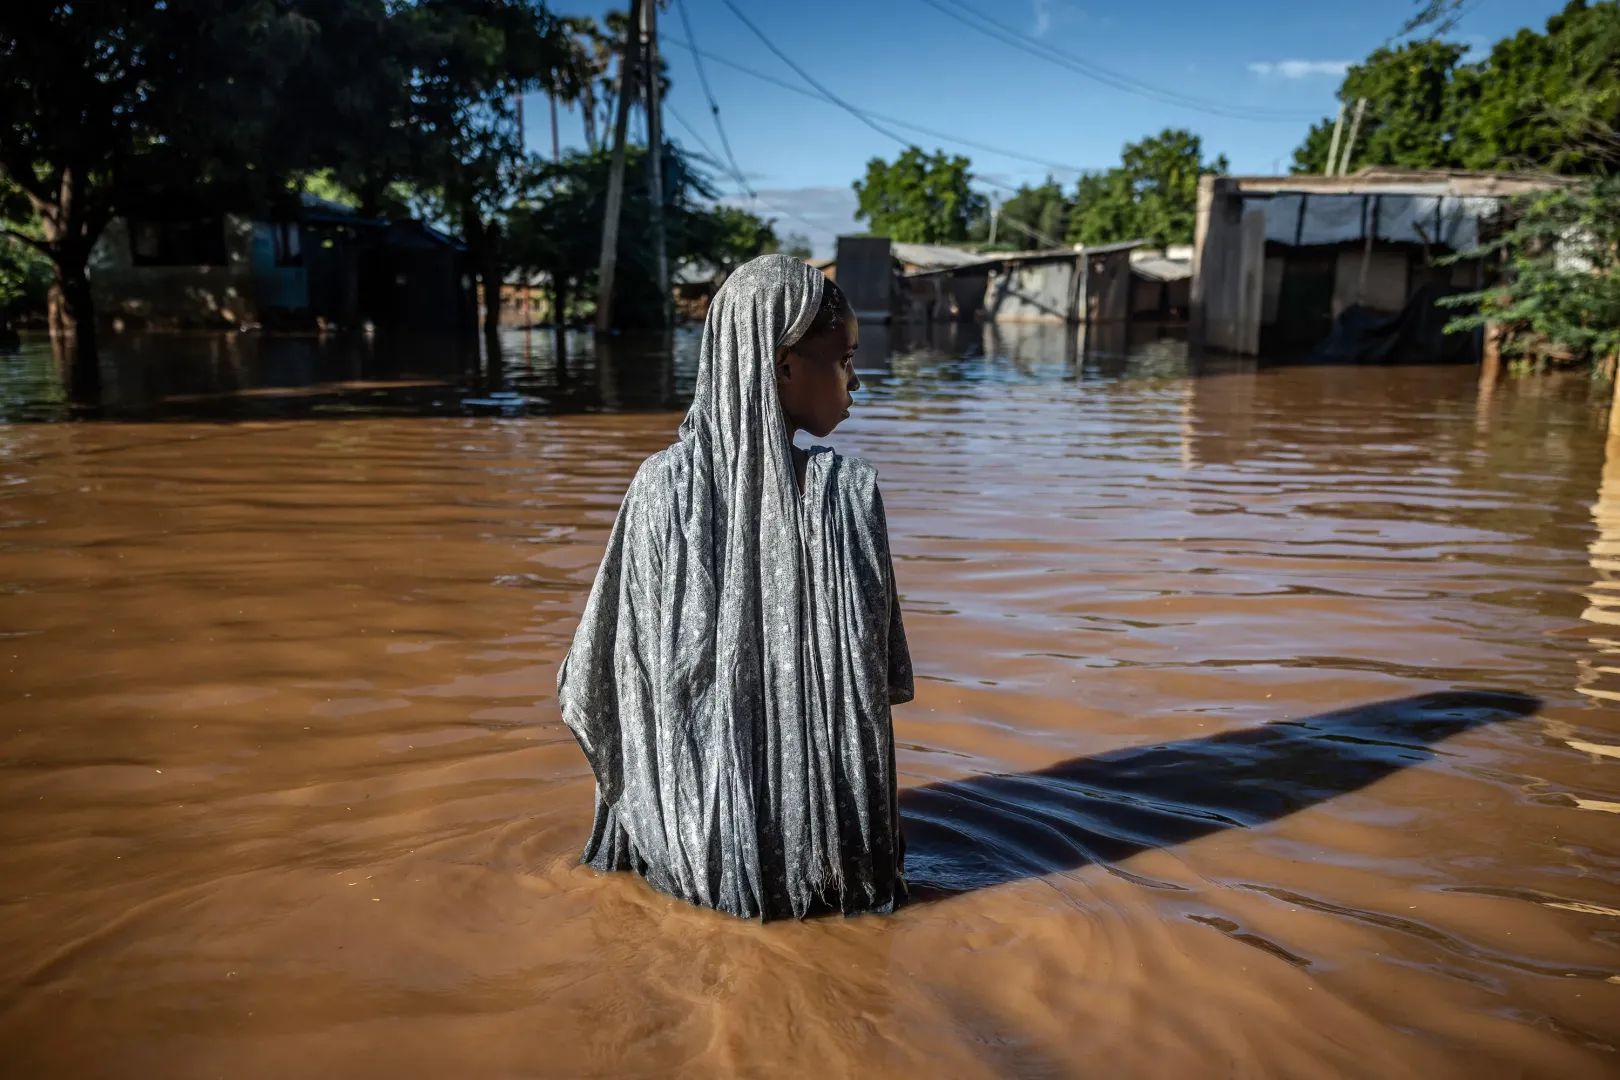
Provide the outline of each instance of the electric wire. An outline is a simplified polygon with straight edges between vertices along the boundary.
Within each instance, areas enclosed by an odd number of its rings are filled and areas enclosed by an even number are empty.
[[[1020,32],[1004,26],[958,0],[920,0],[925,4],[963,25],[1031,55],[1075,72],[1112,88],[1169,104],[1226,118],[1255,122],[1284,122],[1295,123],[1319,117],[1295,111],[1225,105],[1170,91],[1114,71],[1048,45]]]
[[[1052,161],[918,125],[898,118],[862,108],[861,112],[875,120],[937,138],[1012,159],[1028,162],[1053,170],[1082,174],[1093,171],[1073,165]],[[813,100],[828,100],[814,91],[698,48],[689,42],[677,38],[665,37],[664,42],[690,52],[696,57],[701,57]]]
[[[752,196],[753,193],[733,153],[720,117],[719,107],[710,87],[702,61],[695,47],[689,46],[693,52],[699,81],[710,108],[711,116],[732,172],[740,186]],[[695,41],[686,5],[684,0],[677,0],[677,6],[684,30],[689,40]],[[690,129],[696,136],[695,129]]]

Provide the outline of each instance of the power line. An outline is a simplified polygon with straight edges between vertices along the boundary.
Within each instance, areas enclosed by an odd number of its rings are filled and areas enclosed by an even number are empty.
[[[702,160],[706,163],[723,172],[727,169],[720,157],[698,131],[694,125],[683,117],[679,112],[666,102],[664,108],[691,136],[705,153]]]
[[[710,108],[712,118],[733,174],[741,187],[752,196],[753,193],[732,151],[720,117],[719,107],[708,82],[701,58],[695,55],[695,63],[700,83]],[[695,39],[684,0],[677,0],[677,7],[688,39],[694,41]],[[687,46],[696,54],[697,50],[692,46]],[[687,125],[695,137],[697,132]]]
[[[1037,57],[1066,68],[1110,87],[1170,104],[1226,118],[1257,122],[1299,122],[1317,117],[1287,111],[1222,105],[1164,89],[1109,69],[1057,49],[1018,31],[1007,28],[957,0],[920,0],[926,4],[969,28]]]
[[[795,221],[817,232],[836,233],[825,225],[819,225],[799,215],[760,199],[757,193],[745,186],[744,191],[752,202],[770,211]],[[695,127],[670,105],[666,102],[664,108],[681,126],[687,130],[711,159],[718,165],[718,159],[713,150],[698,132]]]
[[[1029,162],[1051,169],[1081,173],[1091,171],[1075,166],[1051,161],[914,124],[904,120],[869,110],[860,109],[865,115],[888,124],[916,131],[923,134],[1009,158]],[[666,36],[663,42],[682,48],[698,57],[707,59],[813,100],[828,100],[815,92],[806,88],[700,49],[688,42]]]
[[[913,141],[881,126],[868,114],[839,97],[818,81],[783,52],[742,12],[732,0],[721,0],[769,50],[817,91],[826,100],[838,106],[874,130],[908,148],[913,145]],[[988,185],[1017,193],[1018,189],[976,174],[975,178]]]
[[[881,126],[860,110],[844,101],[825,87],[778,48],[742,11],[732,0],[720,1],[779,59],[819,92],[828,100],[836,104],[874,130],[903,144],[910,145],[910,141]]]

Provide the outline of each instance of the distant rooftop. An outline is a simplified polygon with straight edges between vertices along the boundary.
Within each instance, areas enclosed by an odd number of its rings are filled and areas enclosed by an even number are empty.
[[[1339,194],[1346,195],[1394,194],[1509,197],[1571,184],[1572,180],[1552,174],[1529,172],[1428,169],[1402,169],[1380,166],[1368,166],[1346,176],[1303,174],[1276,177],[1260,176],[1215,177],[1215,181],[1234,185],[1243,193]]]
[[[894,242],[891,246],[891,252],[895,258],[909,265],[933,269],[938,269],[975,264],[984,261],[984,256],[979,253],[956,247],[940,245]]]

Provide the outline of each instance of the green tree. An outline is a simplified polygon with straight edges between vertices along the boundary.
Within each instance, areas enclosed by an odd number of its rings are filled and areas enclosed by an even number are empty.
[[[485,296],[485,333],[494,334],[499,328],[499,292],[504,279],[503,224],[534,164],[525,160],[514,102],[519,94],[553,85],[578,55],[568,27],[536,0],[420,0],[398,16],[407,22],[413,68],[411,79],[412,109],[420,132],[412,169],[417,188],[427,196],[438,217],[450,223],[466,244]]]
[[[1514,228],[1484,248],[1484,253],[1502,252],[1509,261],[1504,283],[1475,294],[1453,298],[1445,302],[1475,310],[1453,321],[1448,329],[1467,330],[1495,321],[1506,329],[1504,352],[1521,357],[1559,355],[1568,360],[1595,362],[1620,359],[1620,176],[1607,176],[1594,182],[1526,199]]]
[[[1571,174],[1588,174],[1602,170],[1614,146],[1607,136],[1620,124],[1620,6],[1613,2],[1590,5],[1577,0],[1547,21],[1545,34],[1523,30],[1498,42],[1483,63],[1462,69],[1458,75],[1460,110],[1456,138],[1459,160],[1469,168],[1547,168]]]
[[[904,242],[925,243],[949,243],[967,240],[971,223],[985,212],[987,200],[971,188],[970,160],[963,156],[947,156],[942,150],[926,156],[920,148],[912,145],[891,164],[877,157],[869,160],[865,177],[852,185],[858,198],[857,217],[867,220],[871,232]]]
[[[312,44],[314,25],[292,5],[260,0],[110,0],[104,3],[0,3],[0,163],[0,175],[23,191],[35,228],[6,227],[7,236],[36,248],[53,266],[49,311],[52,334],[72,351],[65,373],[71,395],[82,400],[100,398],[93,315],[86,265],[92,248],[113,215],[183,196],[195,207],[200,192],[212,199],[263,197],[273,170],[254,169],[259,149],[269,137],[269,103]]]
[[[1049,177],[1044,184],[1037,186],[1022,185],[998,210],[998,245],[1019,248],[1039,247],[1046,248],[1063,246],[1067,234],[1070,204],[1060,185]]]
[[[709,261],[728,271],[760,255],[776,251],[781,246],[772,222],[738,207],[716,206],[707,210],[694,206],[685,211],[681,257]]]
[[[1084,176],[1079,181],[1069,224],[1069,239],[1073,242],[1092,245],[1143,239],[1159,247],[1193,240],[1199,178],[1204,175],[1225,173],[1230,166],[1224,154],[1206,162],[1200,137],[1182,129],[1170,129],[1123,147],[1121,166],[1103,173]]]
[[[809,237],[801,233],[794,232],[788,234],[781,243],[780,250],[784,254],[803,259],[808,259],[812,257],[813,251]]]
[[[1337,96],[1349,107],[1359,98],[1367,98],[1367,109],[1349,166],[1379,165],[1412,168],[1547,168],[1574,174],[1594,173],[1617,149],[1604,133],[1615,131],[1620,109],[1620,3],[1573,0],[1538,33],[1527,28],[1498,42],[1483,60],[1464,64],[1465,47],[1431,39],[1378,49],[1348,72]],[[1325,172],[1334,120],[1325,119],[1312,127],[1293,157],[1295,172]],[[1423,4],[1420,15],[1442,20],[1454,13],[1454,3]]]
[[[52,265],[35,246],[14,237],[19,234],[37,235],[37,230],[30,225],[34,218],[32,208],[21,189],[0,176],[0,223],[11,236],[0,236],[0,342],[11,337],[13,325],[20,319],[45,314],[53,275]]]
[[[552,281],[554,310],[565,317],[577,296],[594,295],[611,152],[601,148],[594,152],[568,152],[560,163],[539,162],[531,176],[523,198],[510,212],[509,252],[511,264],[522,271],[544,273]],[[738,208],[712,205],[716,191],[685,154],[667,144],[663,166],[668,196],[664,210],[670,260],[676,263],[700,260],[728,269],[777,246],[772,224]],[[626,327],[659,325],[663,309],[648,245],[627,245],[622,251],[615,284],[615,320]],[[626,184],[620,224],[626,236],[645,235],[652,222],[651,200],[644,184]],[[626,151],[626,175],[641,175],[646,168],[646,147],[631,144]]]
[[[1454,77],[1467,48],[1453,43],[1425,40],[1393,48],[1379,47],[1361,64],[1351,66],[1338,92],[1347,114],[1343,137],[1348,138],[1354,103],[1364,97],[1368,103],[1350,156],[1349,171],[1368,164],[1420,168],[1461,167],[1455,143],[1457,121],[1461,111]],[[1314,126],[1294,156],[1294,172],[1325,173],[1334,119],[1325,119]]]

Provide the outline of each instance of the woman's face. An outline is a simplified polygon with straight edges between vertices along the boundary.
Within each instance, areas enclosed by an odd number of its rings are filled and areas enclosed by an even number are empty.
[[[852,394],[861,385],[852,365],[858,342],[858,327],[852,313],[845,313],[836,326],[778,352],[777,379],[780,401],[791,425],[818,438],[827,436],[846,418],[853,403]]]

